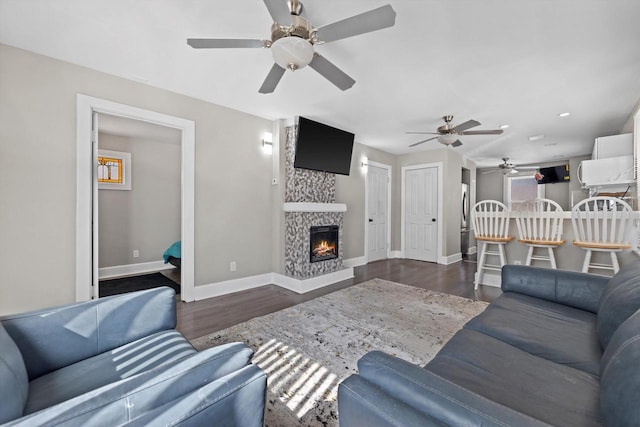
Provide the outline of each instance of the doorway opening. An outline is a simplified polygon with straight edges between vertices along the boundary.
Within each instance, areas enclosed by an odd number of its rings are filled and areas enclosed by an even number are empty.
[[[181,294],[180,283],[180,258],[181,144],[181,132],[177,129],[137,120],[100,113],[96,116],[98,157],[98,194],[97,215],[98,259],[98,296],[103,297],[155,287],[166,286],[173,288],[177,294]],[[170,249],[176,257],[162,257]]]
[[[77,137],[76,146],[77,150],[76,177],[77,194],[76,213],[76,301],[82,301],[97,297],[99,276],[98,195],[98,181],[92,177],[97,176],[98,139],[97,134],[98,129],[97,116],[103,114],[144,122],[176,129],[180,136],[181,167],[180,234],[182,245],[182,257],[180,277],[181,287],[180,298],[184,301],[194,301],[194,239],[195,228],[194,221],[195,122],[192,121],[123,104],[79,94],[77,98]]]

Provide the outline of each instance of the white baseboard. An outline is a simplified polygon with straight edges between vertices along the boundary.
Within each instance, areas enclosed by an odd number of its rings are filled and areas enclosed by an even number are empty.
[[[477,252],[477,246],[473,246],[469,248],[467,254],[472,255],[472,254],[476,254]]]
[[[483,281],[479,284],[483,285],[500,288],[501,286],[501,275],[499,274],[493,274],[485,272],[483,276]],[[478,272],[476,272],[474,276],[474,283],[477,278]]]
[[[197,301],[204,299],[210,298],[263,286],[274,283],[273,280],[273,273],[268,273],[223,281],[194,287],[194,299]]]
[[[154,272],[175,268],[173,265],[164,263],[162,260],[156,261],[141,263],[108,267],[99,268],[99,279],[115,278],[124,276]]]
[[[439,258],[438,263],[439,264],[449,265],[462,260],[462,255],[461,253],[457,253],[452,255],[447,256],[443,256]]]
[[[329,285],[340,281],[349,279],[354,277],[353,268],[349,267],[338,271],[306,279],[296,279],[277,273],[268,273],[223,281],[204,285],[196,286],[194,290],[194,299],[197,301],[205,299],[273,284],[298,293],[303,293]]]
[[[298,279],[276,273],[273,273],[273,283],[282,287],[301,294],[335,283],[352,278],[354,277],[353,268],[349,266],[348,268],[327,274],[306,279]]]
[[[402,251],[390,251],[390,258],[404,258],[404,255]]]
[[[367,264],[367,260],[366,256],[362,256],[360,257],[352,258],[343,260],[343,266],[346,267],[354,267],[361,266]]]

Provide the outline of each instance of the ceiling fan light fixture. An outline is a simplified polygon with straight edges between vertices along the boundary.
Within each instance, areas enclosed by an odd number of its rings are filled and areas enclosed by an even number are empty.
[[[308,41],[299,37],[291,36],[278,39],[271,46],[272,54],[275,62],[281,67],[285,69],[296,70],[305,67],[312,61],[314,54],[314,50],[312,44]]]
[[[437,137],[438,142],[439,142],[444,145],[448,145],[447,146],[452,144],[458,140],[458,136],[454,134],[445,134]]]

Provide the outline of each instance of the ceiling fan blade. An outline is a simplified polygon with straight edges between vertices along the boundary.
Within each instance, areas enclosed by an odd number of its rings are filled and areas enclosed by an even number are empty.
[[[463,145],[463,143],[459,140],[457,140],[450,145],[453,147],[458,147]]]
[[[265,94],[272,93],[275,89],[282,77],[286,70],[278,65],[279,64],[274,64],[264,81],[262,85],[259,90],[259,93]]]
[[[417,142],[413,144],[409,145],[409,147],[413,147],[426,142],[436,139],[438,137],[434,137],[430,138]]]
[[[485,174],[492,173],[500,171],[500,169],[493,169],[489,170],[486,170],[481,172],[481,174]]]
[[[256,39],[215,39],[193,38],[187,39],[187,44],[196,49],[207,48],[262,48],[266,47],[265,41]]]
[[[481,123],[475,120],[469,120],[456,126],[452,129],[455,133],[459,133],[471,128],[481,125],[479,124]]]
[[[386,5],[376,9],[335,22],[319,28],[317,30],[318,39],[324,42],[330,42],[382,29],[393,26],[395,22],[396,13],[390,5]]]
[[[291,13],[288,6],[288,2],[285,0],[263,0],[271,16],[274,21],[285,25],[289,25],[291,20]]]
[[[426,134],[439,135],[439,133],[429,132],[413,132],[409,131],[411,132],[405,132],[405,134]]]
[[[468,131],[458,132],[459,134],[466,135],[498,135],[503,133],[504,132],[501,128],[496,130],[486,130]]]
[[[352,87],[355,82],[353,79],[325,58],[317,53],[314,53],[313,59],[308,65],[340,89],[344,91]]]

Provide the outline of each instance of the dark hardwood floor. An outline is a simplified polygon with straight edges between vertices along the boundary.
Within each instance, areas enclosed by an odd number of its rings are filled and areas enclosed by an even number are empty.
[[[391,259],[371,263],[354,269],[354,278],[303,294],[298,294],[275,285],[271,285],[190,303],[178,302],[178,329],[190,340],[248,320],[255,317],[265,315],[374,278],[379,278],[404,284],[478,300],[491,301],[500,294],[500,289],[484,286],[478,291],[473,290],[473,278],[476,268],[476,263],[464,261],[446,266],[432,263],[401,259]]]

